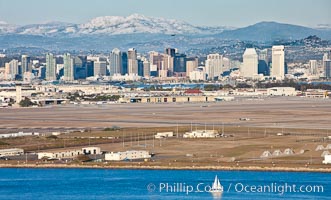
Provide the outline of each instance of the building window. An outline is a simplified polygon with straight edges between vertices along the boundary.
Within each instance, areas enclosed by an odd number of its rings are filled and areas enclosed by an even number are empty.
[[[188,97],[187,101],[190,102],[190,97]]]
[[[150,98],[147,98],[147,102],[149,103],[150,102]]]
[[[176,98],[172,98],[172,102],[176,102]]]
[[[167,102],[167,98],[164,98],[164,102]]]

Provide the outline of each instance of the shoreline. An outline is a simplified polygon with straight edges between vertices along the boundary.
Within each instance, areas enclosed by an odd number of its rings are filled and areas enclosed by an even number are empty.
[[[181,167],[159,166],[141,166],[125,165],[127,166],[115,165],[102,166],[96,165],[78,165],[56,164],[42,164],[40,165],[32,164],[16,165],[10,164],[0,164],[0,168],[24,168],[47,169],[52,169],[50,168],[57,169],[126,169],[149,170],[209,170],[232,171],[249,171],[272,172],[306,172],[327,173],[331,173],[331,168],[304,168],[276,167],[240,167],[212,166],[203,166],[193,167],[185,166]]]

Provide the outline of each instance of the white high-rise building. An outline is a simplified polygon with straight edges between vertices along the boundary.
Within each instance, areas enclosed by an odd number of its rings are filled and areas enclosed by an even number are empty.
[[[283,80],[285,77],[285,59],[284,46],[282,45],[278,45],[280,46],[273,46],[272,49],[272,63],[271,76]]]
[[[110,55],[110,76],[113,76],[115,74],[121,74],[122,59],[122,55],[120,50],[118,48],[114,48],[116,49],[113,49]]]
[[[330,57],[329,53],[324,53],[323,58],[323,63],[325,60],[329,60],[330,58]]]
[[[30,57],[26,55],[22,55],[21,58],[21,66],[22,76],[23,76],[25,72],[31,72],[32,70],[32,66],[31,59]]]
[[[243,55],[243,63],[240,69],[241,76],[249,78],[252,78],[258,74],[258,56],[256,51],[255,48],[246,48],[246,49]]]
[[[73,81],[74,79],[74,60],[68,52],[66,55],[65,53],[63,57],[64,65],[64,80],[67,81]]]
[[[143,71],[143,75],[145,78],[149,78],[150,76],[150,63],[146,58],[143,62],[143,69],[144,67]]]
[[[52,53],[47,53],[46,56],[46,80],[48,81],[52,81],[56,80],[56,60]]]
[[[105,61],[95,61],[94,64],[94,76],[105,76],[107,71],[107,62]]]
[[[136,49],[132,48],[131,47],[128,51],[128,74],[131,75],[138,74],[138,66],[137,53]]]
[[[15,78],[19,71],[18,68],[18,60],[14,60],[16,59],[12,60],[8,63],[5,63],[5,79],[8,80],[15,80]]]
[[[317,64],[317,60],[309,60],[309,73],[312,75],[317,75],[318,73]]]
[[[198,69],[198,58],[196,57],[194,58],[187,58],[186,61],[186,76],[188,77],[190,76],[190,72],[193,72],[197,67]]]
[[[222,72],[223,60],[223,56],[219,54],[210,54],[207,56],[206,65],[206,72],[208,76],[208,79],[211,80],[215,78],[216,77],[220,77],[223,71]]]
[[[205,73],[202,69],[196,68],[196,69],[192,71],[189,73],[189,77],[191,81],[205,81],[206,74]]]

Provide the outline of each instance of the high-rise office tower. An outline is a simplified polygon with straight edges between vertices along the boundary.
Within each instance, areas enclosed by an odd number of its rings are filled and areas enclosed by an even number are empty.
[[[285,59],[284,46],[282,45],[278,45],[280,46],[273,46],[272,49],[272,63],[271,76],[279,78],[283,80],[285,77]]]
[[[11,60],[9,63],[5,63],[5,79],[8,80],[15,80],[16,76],[17,75],[19,74],[18,61],[18,60],[13,59],[15,60]]]
[[[76,56],[72,59],[74,59],[74,79],[86,79],[87,75],[87,56]]]
[[[163,70],[163,58],[162,54],[159,54],[161,53],[154,51],[150,51],[152,52],[149,52],[150,71],[154,72],[153,73],[153,75],[158,76],[160,75],[160,71]]]
[[[325,78],[330,79],[331,77],[331,60],[329,59],[327,60],[326,60],[322,63],[324,63],[324,70]]]
[[[143,71],[143,75],[145,78],[149,78],[150,76],[150,64],[148,60],[146,58],[143,62],[144,70]]]
[[[317,64],[317,60],[309,60],[309,73],[312,75],[317,75],[318,73]]]
[[[186,56],[185,54],[177,53],[176,52],[174,59],[174,70],[172,71],[177,72],[186,72]]]
[[[240,72],[243,77],[252,78],[256,75],[258,74],[258,56],[256,52],[255,48],[246,48],[246,49],[243,55],[243,63],[240,69]]]
[[[139,57],[137,61],[138,63],[138,76],[144,76],[144,67],[143,60],[140,58]]]
[[[168,71],[168,75],[171,76],[173,75],[174,71],[175,59],[176,53],[176,49],[172,48],[166,48],[165,51],[164,61]]]
[[[30,57],[26,55],[22,55],[21,58],[21,71],[23,76],[25,72],[31,72],[32,70],[32,66],[31,59]]]
[[[122,56],[121,54],[122,59],[121,74],[123,75],[128,74],[128,56],[126,52],[122,52]]]
[[[94,76],[98,76],[96,75],[102,76],[106,76],[107,70],[107,62],[105,61],[94,61]]]
[[[128,74],[131,75],[135,75],[133,74],[137,75],[138,73],[138,68],[137,53],[136,49],[132,48],[131,47],[128,51]]]
[[[331,55],[331,51],[330,53],[328,52],[326,53],[324,53],[323,58],[323,63],[326,59],[327,60],[331,59],[330,57]]]
[[[122,58],[121,51],[119,49],[115,48],[116,49],[113,49],[110,55],[110,76],[113,76],[115,74],[121,74],[122,62]]]
[[[48,81],[52,81],[56,80],[56,58],[52,55],[54,54],[48,53],[46,55],[46,80]]]
[[[192,58],[187,58],[186,61],[186,76],[189,76],[191,71],[192,73],[197,67],[198,69],[198,58],[196,57],[190,57]]]
[[[328,79],[330,79],[331,77],[331,50],[330,52],[324,53],[323,58],[323,63],[324,77]]]
[[[75,79],[74,74],[74,60],[70,54],[69,53],[65,53],[67,54],[64,54],[63,58],[64,66],[64,80],[67,81],[73,81]]]
[[[223,56],[219,54],[209,54],[208,56],[207,54],[206,67],[206,73],[208,77],[209,80],[212,80],[218,77],[220,77],[223,71],[222,72],[223,60]]]
[[[94,76],[94,61],[92,60],[87,60],[86,67],[86,77],[90,77]]]
[[[262,49],[264,50],[260,50],[258,54],[258,74],[264,74],[262,75],[266,76],[270,75],[269,63],[268,56],[268,50],[266,49]]]

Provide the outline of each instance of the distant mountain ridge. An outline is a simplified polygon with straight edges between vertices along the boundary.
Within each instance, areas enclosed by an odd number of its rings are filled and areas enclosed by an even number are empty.
[[[80,37],[90,35],[105,35],[109,36],[113,35],[146,33],[153,34],[166,34],[197,35],[213,35],[225,39],[234,39],[256,41],[268,41],[288,39],[301,39],[311,35],[316,35],[324,39],[331,39],[331,26],[327,24],[318,25],[317,28],[312,28],[296,25],[273,22],[261,22],[242,28],[238,28],[223,26],[212,27],[202,26],[195,26],[183,21],[162,18],[150,17],[138,14],[133,14],[127,17],[117,16],[110,16],[96,17],[85,23],[79,24],[60,22],[52,22],[41,24],[33,24],[21,26],[12,25],[2,21],[0,21],[0,35],[16,34],[21,35],[29,35],[53,37]]]
[[[217,27],[197,26],[192,25],[186,22],[175,20],[161,18],[147,17],[143,15],[135,14],[126,17],[116,16],[107,16],[94,18],[85,23],[79,24],[60,22],[50,22],[42,24],[33,24],[21,26],[17,26],[0,21],[0,49],[25,49],[23,48],[54,50],[60,51],[65,50],[78,50],[95,49],[108,51],[115,47],[124,48],[129,48],[134,47],[146,51],[161,49],[171,46],[184,50],[191,49],[198,49],[211,48],[219,46],[227,40],[234,41],[241,41],[262,42],[266,44],[284,44],[286,43],[291,44],[292,41],[300,40],[309,36],[316,36],[322,39],[321,44],[326,44],[325,40],[331,40],[331,30],[328,25],[324,24],[314,28],[275,22],[262,22],[242,28],[237,28],[222,26]]]
[[[304,38],[310,35],[316,35],[324,39],[331,39],[331,30],[328,29],[324,30],[310,28],[302,26],[288,24],[273,22],[262,22],[242,28],[240,28],[233,30],[226,30],[217,36],[227,39],[237,39],[241,40],[260,41],[271,41],[288,39],[295,40]]]
[[[0,22],[0,34],[22,34],[52,36],[79,36],[89,34],[118,35],[119,34],[148,33],[161,34],[212,34],[219,33],[225,30],[230,30],[234,28],[230,27],[203,27],[195,26],[183,21],[152,17],[148,17],[138,14],[134,14],[126,17],[118,16],[105,16],[92,19],[86,23],[80,24],[53,22],[42,24],[35,24],[20,26],[10,25],[4,22]]]

